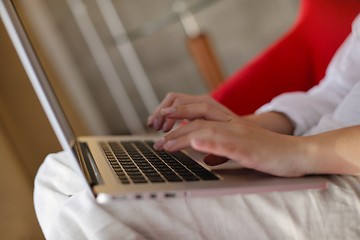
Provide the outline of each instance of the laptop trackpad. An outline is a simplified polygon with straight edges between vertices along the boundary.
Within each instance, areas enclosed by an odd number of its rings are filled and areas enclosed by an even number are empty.
[[[218,170],[235,169],[242,169],[243,167],[237,162],[233,160],[230,160],[225,163],[218,165],[214,166],[210,166],[206,165],[209,169],[214,170]]]

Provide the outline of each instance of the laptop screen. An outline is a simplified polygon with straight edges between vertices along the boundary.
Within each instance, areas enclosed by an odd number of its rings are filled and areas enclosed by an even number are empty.
[[[70,125],[51,85],[42,66],[23,25],[20,17],[12,0],[0,0],[0,15],[20,59],[45,112],[64,150],[71,151],[76,141],[76,136]]]

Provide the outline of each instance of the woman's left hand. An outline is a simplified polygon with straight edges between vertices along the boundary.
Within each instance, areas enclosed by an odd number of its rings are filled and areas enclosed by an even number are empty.
[[[161,130],[167,132],[171,130],[177,120],[188,120],[203,119],[217,121],[228,121],[233,118],[239,117],[227,108],[214,100],[214,99],[207,95],[198,96],[194,96],[186,94],[176,93],[169,93],[153,113],[149,116],[147,125],[157,130]]]

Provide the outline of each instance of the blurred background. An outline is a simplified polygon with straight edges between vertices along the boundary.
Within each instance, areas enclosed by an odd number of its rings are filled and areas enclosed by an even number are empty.
[[[169,91],[183,92],[193,94],[202,94],[207,93],[263,50],[290,28],[298,13],[299,0],[186,0],[182,1],[156,0],[15,0],[16,6],[45,69],[78,135],[90,135],[147,133],[145,126],[147,116]],[[33,182],[38,168],[47,154],[61,149],[21,65],[5,29],[1,21],[0,28],[0,154],[1,161],[0,188],[2,193],[0,201],[0,239],[39,239],[43,238],[34,213],[32,199]]]

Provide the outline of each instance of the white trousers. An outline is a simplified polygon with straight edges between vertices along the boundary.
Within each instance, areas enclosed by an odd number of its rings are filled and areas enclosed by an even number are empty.
[[[278,193],[271,193],[227,196],[212,198],[198,198],[159,200],[147,200],[118,202],[102,205],[98,204],[84,187],[78,175],[70,165],[66,155],[62,153],[49,155],[39,170],[35,182],[34,200],[37,216],[43,231],[47,239],[206,239],[316,239],[360,239],[360,178],[345,176],[329,176],[330,186],[325,190],[313,190]]]

